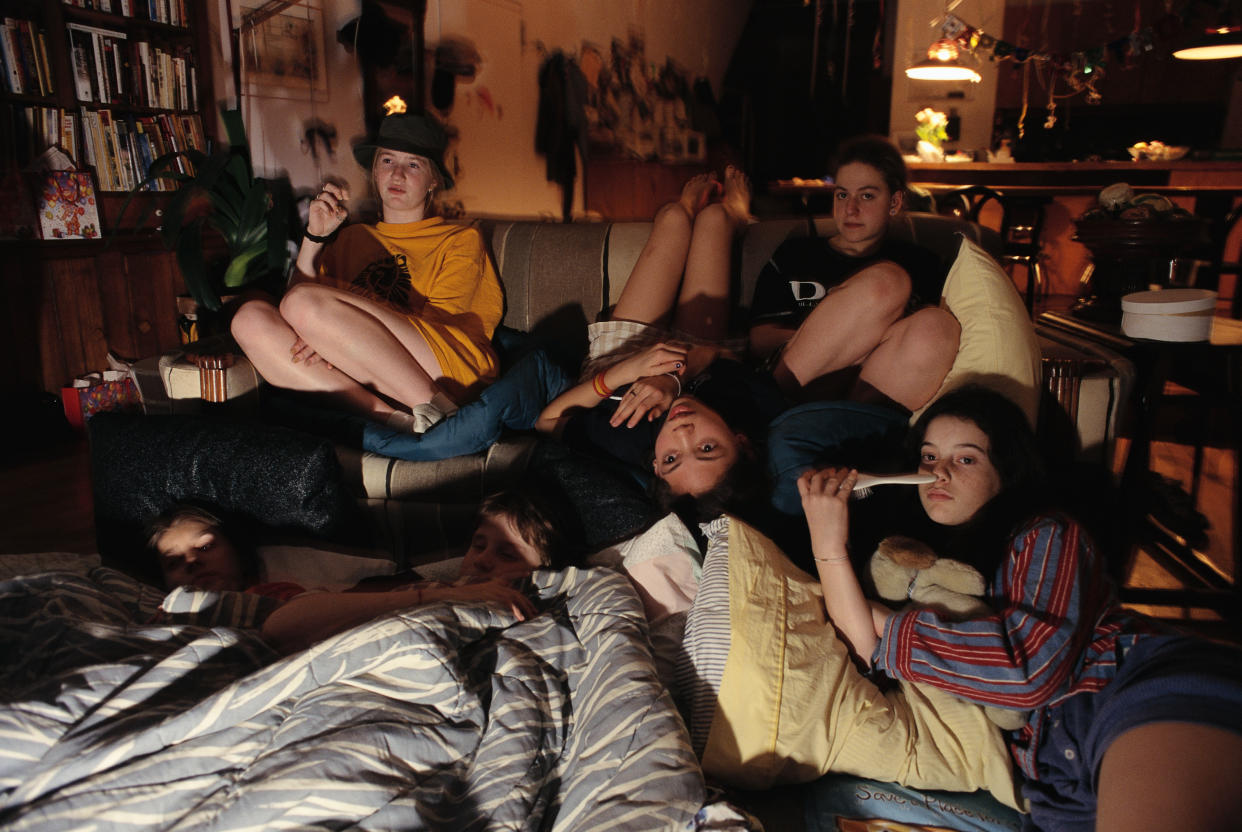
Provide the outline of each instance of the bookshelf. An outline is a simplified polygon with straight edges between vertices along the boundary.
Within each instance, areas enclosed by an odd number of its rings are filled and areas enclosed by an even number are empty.
[[[163,152],[191,147],[203,148],[216,130],[206,3],[191,0],[0,0],[0,62],[5,66],[0,81],[0,152],[23,166],[54,142],[67,150],[81,168],[92,169],[106,209],[114,206],[109,194],[125,194],[144,176],[151,161]]]
[[[109,348],[122,356],[141,357],[177,348],[175,296],[186,290],[172,254],[164,250],[155,230],[155,216],[144,229],[119,231],[116,224],[121,204],[161,151],[206,145],[217,133],[209,19],[216,5],[199,0],[0,0],[0,175],[7,197],[0,201],[0,258],[11,265],[0,280],[6,300],[0,319],[0,348],[15,359],[0,372],[3,397],[56,392],[74,376],[106,367]],[[54,142],[69,152],[79,168],[93,172],[103,239],[39,240],[37,216],[33,232],[15,223],[16,206],[35,196],[21,170]],[[132,207],[124,220],[128,227],[141,212]],[[164,196],[154,193],[139,198],[159,202]]]

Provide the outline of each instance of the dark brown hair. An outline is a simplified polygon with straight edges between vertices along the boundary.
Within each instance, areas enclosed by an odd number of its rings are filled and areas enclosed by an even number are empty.
[[[548,497],[529,488],[514,488],[494,493],[483,499],[478,511],[478,519],[491,518],[505,518],[515,526],[520,536],[538,552],[543,566],[554,569],[560,569],[577,564],[576,551],[563,529],[563,518],[559,517],[553,503]]]
[[[878,171],[892,194],[906,192],[908,185],[908,172],[900,152],[887,138],[877,135],[861,135],[847,140],[839,146],[830,170],[835,178],[840,168],[847,164],[854,163],[866,164]]]

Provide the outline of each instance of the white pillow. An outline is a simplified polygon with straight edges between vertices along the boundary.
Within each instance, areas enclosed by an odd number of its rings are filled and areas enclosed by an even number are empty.
[[[963,236],[959,253],[945,281],[941,303],[961,324],[961,338],[955,362],[931,402],[952,390],[969,383],[976,383],[1000,392],[1018,404],[1026,414],[1032,427],[1036,425],[1042,375],[1041,356],[1035,332],[1021,298],[1011,280],[1001,267],[983,248]],[[927,406],[911,416],[912,424]]]
[[[590,565],[612,567],[626,574],[635,587],[642,601],[648,621],[654,625],[675,614],[687,611],[693,603],[701,574],[702,558],[692,534],[676,515],[670,513],[646,531],[588,557]]]
[[[365,578],[392,575],[395,571],[395,563],[389,560],[351,555],[330,550],[298,545],[266,545],[258,547],[258,556],[262,565],[263,577],[266,582],[292,582],[310,590],[342,591],[350,588]]]

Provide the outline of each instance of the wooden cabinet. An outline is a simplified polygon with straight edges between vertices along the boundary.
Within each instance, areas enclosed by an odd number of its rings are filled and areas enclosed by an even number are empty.
[[[209,18],[216,4],[193,0],[0,0],[0,23],[13,25],[8,49],[0,45],[5,74],[0,80],[0,175],[11,184],[22,167],[53,143],[76,149],[78,167],[86,168],[84,122],[101,110],[126,123],[197,116],[205,139],[216,135]],[[178,347],[176,295],[186,291],[174,258],[151,229],[158,220],[151,218],[142,232],[118,232],[119,209],[126,196],[126,187],[107,187],[110,177],[95,169],[103,240],[61,240],[17,239],[16,227],[0,228],[0,289],[4,294],[0,323],[0,347],[7,357],[0,378],[6,396],[57,391],[75,376],[106,367],[108,350],[129,358],[149,356]],[[76,80],[70,30],[85,34],[90,47],[111,48],[111,80],[103,78],[98,63],[90,100]],[[147,54],[163,53],[163,67],[153,67],[150,88],[145,70],[151,60],[132,66],[140,42]],[[177,87],[173,97],[151,97],[160,78]],[[15,36],[28,38],[33,47],[25,57],[14,56]],[[124,222],[128,228],[142,211],[143,204],[132,207]],[[88,37],[94,30],[113,33],[96,43]],[[154,194],[138,197],[147,205],[164,197]],[[101,102],[97,89],[101,83],[110,94]]]
[[[106,368],[109,348],[122,357],[145,357],[178,348],[180,341],[177,325],[176,295],[185,289],[173,256],[145,237],[115,238],[109,245],[99,241],[0,242],[0,256],[7,265],[2,283],[5,299],[0,317],[0,348],[7,357],[0,381],[8,393],[58,392],[63,385],[77,375]]]
[[[594,159],[587,161],[584,182],[584,207],[589,212],[597,212],[603,219],[615,221],[649,221],[660,206],[678,198],[687,180],[693,176],[708,171],[707,163],[669,163],[622,159]]]

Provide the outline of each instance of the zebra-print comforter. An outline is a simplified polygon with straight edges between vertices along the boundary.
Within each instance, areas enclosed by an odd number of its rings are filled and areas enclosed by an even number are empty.
[[[642,608],[625,578],[605,569],[535,573],[545,613],[523,623],[487,605],[439,605],[387,616],[279,661],[251,630],[187,625],[147,625],[162,594],[105,568],[88,574],[51,573],[0,582],[0,826],[7,830],[360,828],[367,829],[661,829],[686,827],[704,800],[703,780],[683,725],[656,676],[645,639]]]

